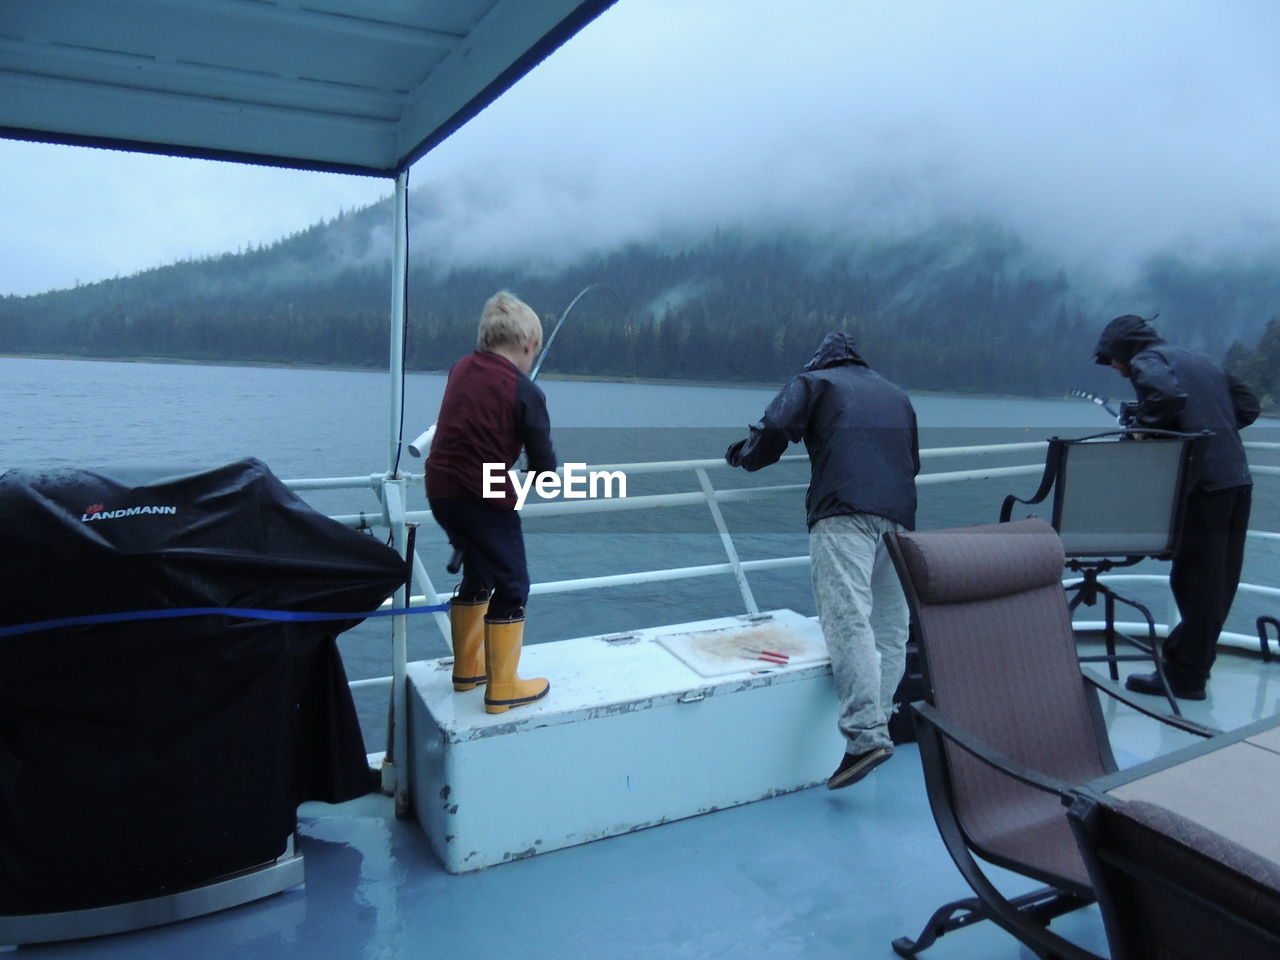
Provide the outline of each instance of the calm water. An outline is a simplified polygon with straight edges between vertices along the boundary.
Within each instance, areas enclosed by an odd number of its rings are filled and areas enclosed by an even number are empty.
[[[367,475],[386,471],[390,462],[388,381],[385,373],[0,358],[0,467],[205,466],[252,456],[264,461],[282,478]],[[554,381],[544,381],[560,459],[598,464],[721,456],[727,443],[743,435],[774,394],[772,389]],[[562,520],[525,518],[533,582],[724,561],[724,553],[707,509],[690,507]],[[534,598],[529,606],[528,639],[537,642],[743,612],[742,601],[729,576]],[[988,399],[926,396],[914,398],[925,447],[1086,435],[1114,426],[1101,407],[1076,400]],[[800,493],[724,507],[743,559],[807,553]],[[919,527],[934,527],[993,521],[1005,494],[1031,495],[1037,476],[921,487]],[[340,641],[351,678],[386,675],[390,662],[386,626],[381,622],[348,632]],[[786,607],[813,614],[807,570],[752,575],[752,587],[761,609]],[[444,384],[442,375],[410,375],[405,379],[406,442],[434,420]],[[453,581],[443,569],[449,549],[429,522],[420,529],[419,549],[436,589],[447,592]],[[803,483],[807,465],[778,465],[750,478],[739,471],[713,471],[716,485]],[[699,489],[692,473],[630,477],[629,495]],[[358,695],[370,749],[380,749],[386,700],[373,690]],[[370,493],[305,495],[318,509],[347,513],[378,509]],[[1272,479],[1262,479],[1255,496],[1254,528],[1280,531]],[[445,651],[443,639],[425,617],[414,630],[411,657],[436,657]],[[1251,556],[1245,579],[1268,580],[1261,568],[1278,569],[1273,551],[1259,549]],[[925,460],[925,473],[978,466],[970,458]],[[1248,439],[1280,440],[1276,423],[1266,422],[1247,431]],[[426,509],[419,482],[411,484],[411,509]],[[1034,463],[1043,458],[1021,453],[995,463]],[[401,468],[419,474],[423,463],[403,453]],[[1250,631],[1251,618],[1231,628]]]

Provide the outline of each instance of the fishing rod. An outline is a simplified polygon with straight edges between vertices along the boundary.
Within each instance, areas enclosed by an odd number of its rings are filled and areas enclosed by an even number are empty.
[[[538,359],[529,376],[531,381],[535,381],[560,330],[578,302],[591,290],[598,288],[609,292],[625,310],[627,305],[612,288],[603,283],[593,283],[582,289],[571,301],[557,321],[545,343]],[[407,446],[410,454],[416,458],[421,458],[427,455],[438,424],[434,423]]]
[[[535,381],[542,367],[559,332],[569,315],[580,300],[590,291],[598,288],[611,294],[621,307],[625,310],[626,305],[618,294],[610,287],[602,283],[593,283],[584,288],[574,297],[556,323],[541,352],[538,360],[531,372],[530,379]]]
[[[1108,413],[1119,421],[1120,416],[1120,412],[1118,408],[1112,406],[1113,401],[1109,398],[1103,397],[1093,393],[1077,389],[1073,389],[1068,392],[1070,397],[1087,400],[1099,405]]]

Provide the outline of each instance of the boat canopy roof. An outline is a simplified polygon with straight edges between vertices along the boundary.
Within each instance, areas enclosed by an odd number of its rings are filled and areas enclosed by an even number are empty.
[[[608,0],[156,0],[42,0],[32,3],[5,3],[0,14],[0,135],[14,139],[93,146],[318,170],[393,177],[458,129],[614,1]]]

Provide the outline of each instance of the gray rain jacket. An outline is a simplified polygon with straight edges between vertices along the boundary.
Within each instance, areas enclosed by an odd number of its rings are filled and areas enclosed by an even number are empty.
[[[1114,360],[1128,365],[1128,376],[1135,389],[1137,403],[1131,407],[1131,427],[1189,432],[1209,430],[1213,432],[1198,463],[1192,466],[1191,490],[1209,492],[1252,484],[1246,457],[1238,431],[1256,420],[1261,409],[1257,396],[1208,356],[1168,344],[1162,340],[1146,320],[1133,314],[1115,318],[1104,329],[1095,348],[1095,361],[1105,365]]]
[[[765,410],[761,422],[751,426],[749,437],[732,445],[725,454],[729,464],[753,471],[776,462],[791,442],[804,441],[811,463],[811,478],[806,500],[808,527],[829,516],[865,513],[879,515],[913,530],[917,503],[914,479],[920,468],[917,422],[913,407],[904,392],[869,368],[858,354],[852,339],[841,333],[829,333],[802,372],[787,383]]]

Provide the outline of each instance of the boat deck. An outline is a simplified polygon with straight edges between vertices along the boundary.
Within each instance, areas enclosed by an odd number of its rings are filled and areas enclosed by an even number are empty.
[[[342,805],[306,804],[300,811],[300,849],[306,859],[306,886],[212,916],[136,933],[16,949],[16,955],[44,958],[146,958],[196,955],[215,946],[226,956],[240,958],[487,958],[506,956],[563,960],[567,957],[654,958],[892,958],[891,940],[916,933],[936,906],[969,893],[933,828],[915,745],[903,745],[892,760],[861,784],[835,792],[818,787],[462,875],[447,874],[415,821],[395,818],[390,798],[373,795]],[[1226,729],[1278,711],[1280,662],[1265,664],[1254,654],[1222,652],[1207,702],[1181,702],[1186,716]],[[1189,736],[1161,727],[1121,705],[1104,706],[1122,767],[1191,742]],[[923,955],[934,960],[1003,960],[1031,955],[992,923],[981,923],[947,935]],[[1089,908],[1054,922],[1054,929],[1105,956],[1106,948],[1096,910]],[[1006,874],[1012,892],[1034,884]],[[519,816],[520,789],[511,789],[512,816]]]

